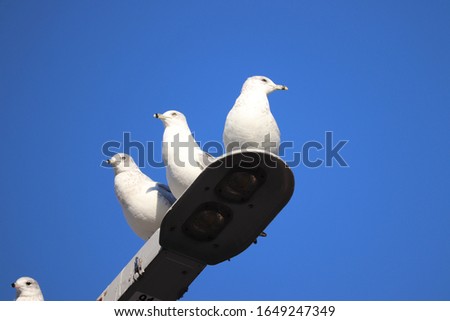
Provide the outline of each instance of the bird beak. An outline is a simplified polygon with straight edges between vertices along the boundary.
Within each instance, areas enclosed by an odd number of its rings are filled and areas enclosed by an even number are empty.
[[[152,116],[155,118],[157,118],[163,120],[167,118],[167,116],[166,118],[163,114],[157,113],[156,113]]]
[[[276,85],[276,89],[279,90],[288,90],[288,87],[283,85]]]

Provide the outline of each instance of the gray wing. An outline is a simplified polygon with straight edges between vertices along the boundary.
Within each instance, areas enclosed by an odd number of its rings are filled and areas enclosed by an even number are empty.
[[[210,164],[215,161],[215,158],[211,155],[203,151],[197,143],[194,138],[192,134],[190,134],[189,137],[188,142],[190,146],[190,148],[193,148],[194,154],[194,160],[198,167],[203,170],[204,169]]]
[[[197,164],[202,170],[206,168],[207,166],[215,161],[215,158],[211,155],[210,154],[203,151],[199,148],[195,150],[195,153],[194,158]]]
[[[167,185],[160,183],[156,183],[156,187],[157,187],[159,192],[172,204],[177,200],[171,192],[170,189]]]

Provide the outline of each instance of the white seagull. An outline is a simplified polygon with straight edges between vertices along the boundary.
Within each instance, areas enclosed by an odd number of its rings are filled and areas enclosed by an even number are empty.
[[[38,283],[37,281],[30,277],[21,277],[11,284],[12,287],[16,289],[16,301],[44,301],[44,298]]]
[[[176,200],[172,194],[168,186],[154,181],[148,175],[143,174],[132,158],[129,154],[119,153],[107,161],[113,168],[115,173],[114,184],[115,193],[123,210],[124,215],[127,222],[133,231],[142,239],[148,240],[160,226],[163,219],[167,211]]]
[[[166,175],[169,187],[176,198],[179,198],[184,192],[194,181],[207,165],[214,161],[214,158],[200,148],[194,139],[187,123],[186,117],[180,112],[175,110],[169,110],[162,114],[156,113],[154,117],[160,119],[163,123],[165,127],[163,138],[163,159],[166,166]]]
[[[240,94],[233,107],[228,114],[226,120],[223,135],[224,144],[227,152],[237,148],[247,149],[248,148],[258,148],[278,154],[280,142],[280,132],[277,124],[270,110],[269,102],[267,95],[276,90],[289,90],[285,85],[278,85],[268,78],[263,76],[254,76],[247,79],[244,83]]]

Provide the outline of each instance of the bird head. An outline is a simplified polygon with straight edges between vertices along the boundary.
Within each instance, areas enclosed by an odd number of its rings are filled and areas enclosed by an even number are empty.
[[[132,169],[134,169],[138,168],[133,159],[130,155],[123,153],[117,153],[111,158],[106,161],[108,164],[112,166],[116,174]]]
[[[185,116],[181,112],[174,110],[169,110],[162,114],[158,113],[154,114],[154,117],[160,119],[163,123],[165,127],[178,124],[181,125],[186,125],[187,127],[187,121]]]
[[[275,84],[272,80],[267,77],[263,76],[252,76],[247,79],[244,83],[242,88],[242,92],[251,90],[254,91],[261,91],[268,95],[274,91],[279,90],[288,90],[288,87],[283,85],[279,85]]]
[[[12,287],[16,289],[16,298],[26,298],[38,300],[43,300],[42,294],[41,290],[37,281],[30,277],[21,277],[11,284]]]

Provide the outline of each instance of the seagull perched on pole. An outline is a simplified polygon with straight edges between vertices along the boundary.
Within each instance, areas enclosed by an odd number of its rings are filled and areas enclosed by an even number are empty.
[[[278,155],[280,143],[280,131],[276,122],[271,112],[268,99],[268,95],[274,91],[279,90],[289,90],[285,85],[278,85],[268,78],[263,76],[254,76],[247,79],[244,83],[241,92],[234,105],[227,116],[223,133],[223,140],[227,153],[234,149],[241,149],[254,148],[266,150]]]
[[[163,159],[166,166],[166,175],[168,184],[175,197],[179,198],[198,176],[210,163],[214,161],[213,157],[201,149],[196,142],[193,137],[185,116],[181,112],[174,110],[169,110],[162,114],[158,113],[154,114],[154,117],[160,119],[163,123],[165,128],[163,136]]]
[[[127,222],[133,231],[142,239],[148,240],[160,226],[163,218],[168,210],[176,199],[172,194],[168,186],[154,181],[140,170],[130,155],[122,153],[118,153],[106,162],[111,165],[115,172],[114,185],[115,193],[123,210],[124,215]]]

